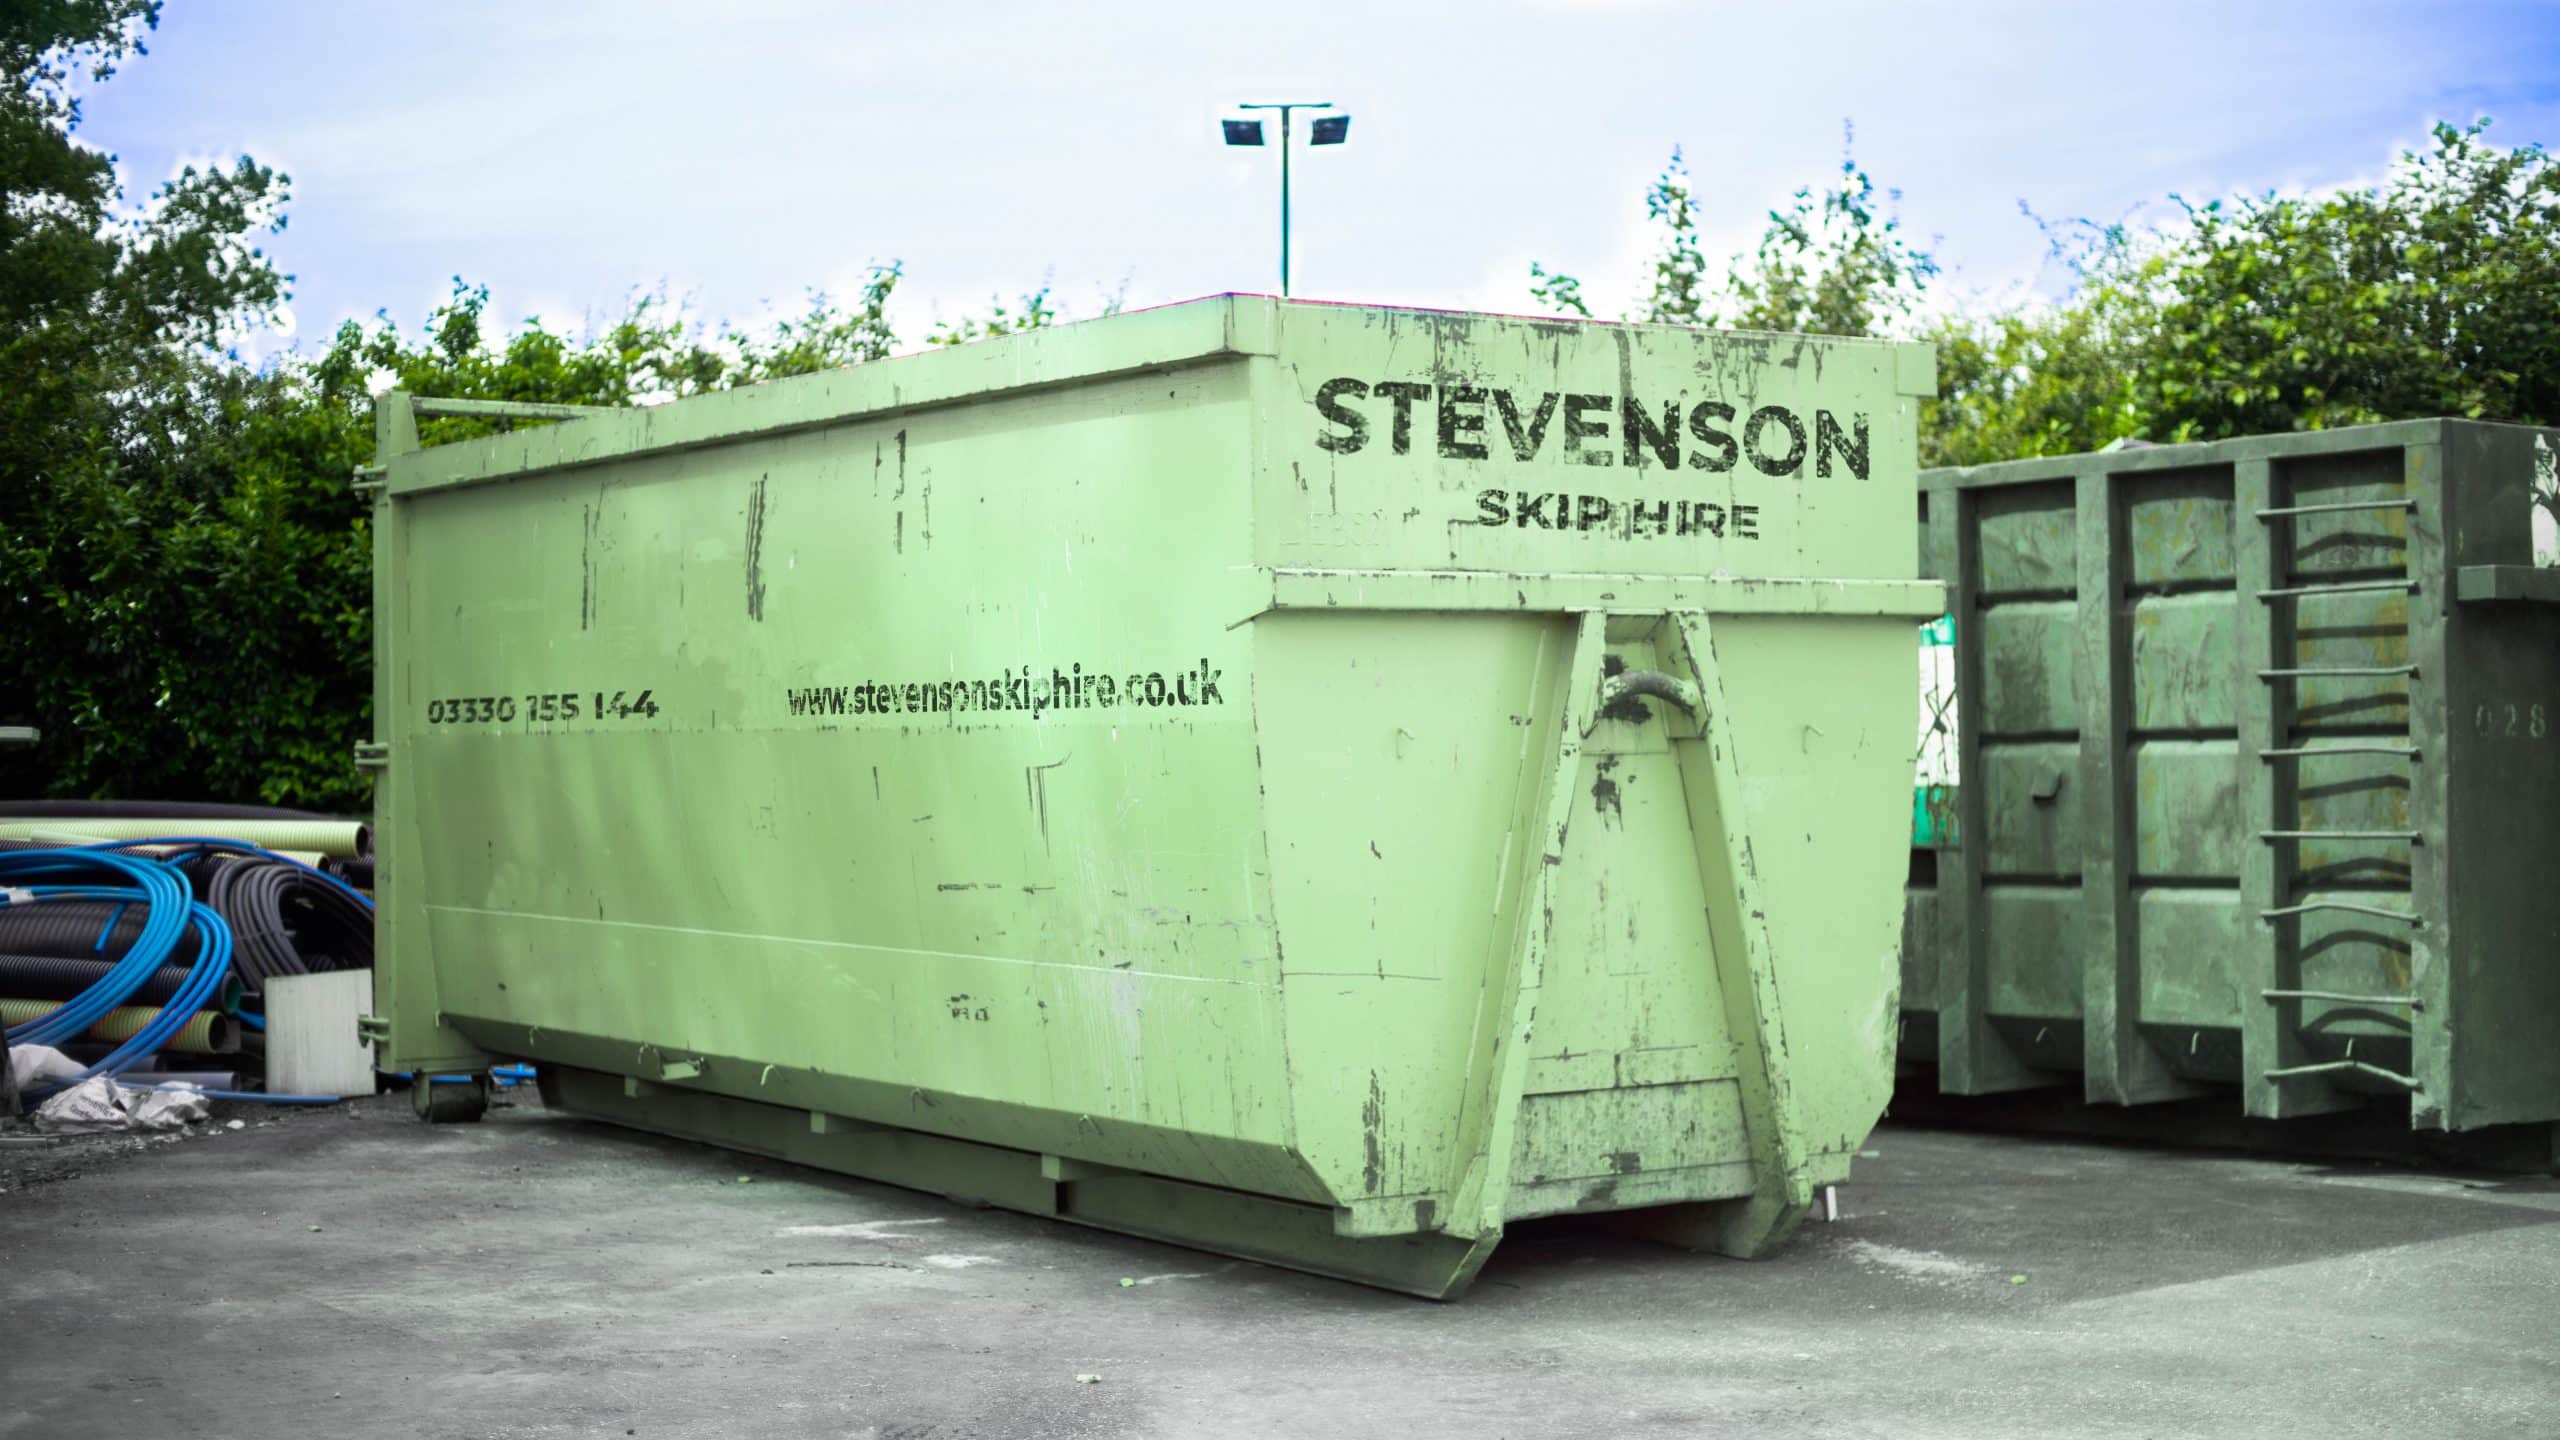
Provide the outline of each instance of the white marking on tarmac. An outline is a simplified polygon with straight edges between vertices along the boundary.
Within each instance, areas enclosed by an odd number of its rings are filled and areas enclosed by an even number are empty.
[[[945,1222],[939,1218],[914,1219],[862,1222],[833,1225],[805,1225],[784,1227],[775,1233],[785,1237],[829,1237],[874,1240],[902,1240],[915,1238],[895,1233],[900,1226],[937,1225]]]
[[[985,1264],[999,1263],[994,1257],[979,1255],[955,1254],[938,1254],[924,1257],[923,1263],[932,1268],[957,1270]]]
[[[1204,1278],[1210,1278],[1234,1267],[1230,1265],[1215,1271],[1167,1273],[1138,1277],[1133,1283],[1138,1286],[1145,1286],[1163,1282]]]
[[[1846,1247],[1849,1257],[1858,1264],[1889,1271],[1909,1279],[1940,1284],[1958,1284],[1981,1280],[1992,1273],[1989,1268],[1937,1252],[1915,1250],[1862,1240],[1852,1242]]]

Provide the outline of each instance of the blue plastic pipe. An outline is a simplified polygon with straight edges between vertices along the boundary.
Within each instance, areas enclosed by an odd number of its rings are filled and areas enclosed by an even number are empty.
[[[190,918],[192,899],[187,879],[175,867],[143,857],[80,849],[0,852],[0,887],[14,892],[0,898],[9,904],[41,903],[58,899],[142,900],[147,906],[144,927],[117,964],[89,989],[41,1017],[6,1031],[9,1042],[59,1046],[81,1035],[122,1002],[170,957]],[[228,931],[224,929],[222,948],[228,964]]]

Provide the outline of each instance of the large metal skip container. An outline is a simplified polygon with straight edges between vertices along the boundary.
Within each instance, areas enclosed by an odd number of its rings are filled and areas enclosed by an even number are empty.
[[[1663,1239],[1744,1256],[1768,1251],[1846,1169],[1890,1089],[1919,619],[1942,612],[1942,587],[1913,578],[1916,404],[1934,383],[1926,346],[1487,318],[1222,297],[666,405],[420,449],[417,417],[508,408],[386,398],[376,496],[380,1042],[385,1068],[470,1075],[513,1055],[538,1060],[553,1103],[601,1119],[1433,1297],[1462,1291],[1512,1219],[1622,1209]]]
[[[2227,1096],[2231,1110],[2264,1122],[2362,1114],[2422,1132],[2471,1132],[2471,1158],[2550,1167],[2560,1154],[2560,1052],[2549,1031],[2560,1006],[2560,890],[2548,878],[2560,817],[2547,800],[2560,780],[2560,430],[2453,420],[2418,421],[2024,460],[1925,474],[1922,567],[1949,580],[1954,607],[1931,725],[1943,734],[1923,797],[1906,950],[1904,1055],[1937,1067],[1932,1083],[1952,1095],[1987,1095],[2070,1084],[2092,1105],[2141,1106]],[[2199,1107],[2177,1106],[2161,1128],[2193,1135]],[[2139,1122],[2092,1113],[2069,1123],[2123,1130]],[[2214,1133],[2284,1146],[2266,1129]]]

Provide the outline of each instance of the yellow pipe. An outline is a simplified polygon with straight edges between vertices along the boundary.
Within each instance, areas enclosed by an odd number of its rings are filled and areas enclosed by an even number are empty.
[[[231,1018],[212,1011],[200,1011],[161,1048],[191,1053],[232,1053],[239,1048],[238,1025]],[[122,1043],[159,1017],[159,1008],[129,1006],[111,1009],[81,1038],[102,1043]],[[0,1023],[12,1027],[34,1021],[59,1008],[63,1002],[50,1000],[0,999]]]

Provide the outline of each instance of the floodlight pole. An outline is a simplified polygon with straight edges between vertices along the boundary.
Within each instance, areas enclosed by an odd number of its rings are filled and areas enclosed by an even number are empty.
[[[1280,114],[1281,181],[1280,266],[1281,295],[1285,298],[1290,295],[1290,260],[1291,214],[1290,180],[1291,114],[1297,108],[1333,108],[1333,102],[1242,103],[1238,108],[1245,110],[1277,110]]]

